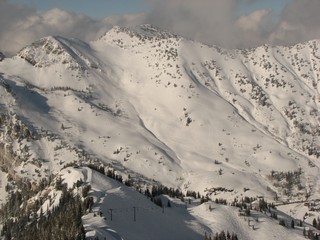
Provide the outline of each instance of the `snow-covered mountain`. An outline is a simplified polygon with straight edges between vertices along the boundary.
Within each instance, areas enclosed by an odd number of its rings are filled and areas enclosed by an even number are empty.
[[[159,184],[186,192],[194,191],[213,200],[220,198],[231,200],[249,197],[263,197],[270,202],[299,202],[291,207],[284,206],[283,211],[300,220],[309,208],[303,205],[320,199],[319,107],[320,42],[316,40],[287,47],[262,46],[254,49],[230,50],[209,46],[183,38],[149,25],[144,25],[130,29],[115,27],[95,41],[86,44],[79,40],[60,37],[46,37],[27,46],[11,58],[4,58],[0,63],[0,130],[1,144],[0,201],[5,202],[8,194],[7,182],[26,179],[38,187],[41,179],[51,176],[66,175],[65,168],[69,166],[80,166],[80,170],[69,169],[70,174],[76,172],[83,177],[68,180],[69,185],[86,176],[88,169],[83,166],[90,164],[102,167],[106,170],[114,170],[137,188],[144,189]],[[121,190],[108,180],[92,181],[92,193],[98,196],[95,203],[104,211],[130,203],[124,198],[132,198],[148,207],[147,203],[126,190]],[[192,225],[193,234],[187,234],[186,225],[180,224],[182,232],[194,239],[215,228],[220,231],[228,228],[213,222],[211,214],[204,212],[209,203],[191,208],[191,213],[173,217]],[[130,231],[125,225],[113,224],[108,225],[126,239],[150,239],[149,233],[139,238],[140,230]],[[89,214],[82,220],[101,237],[96,222],[89,220]],[[236,227],[243,239],[257,239],[241,227]],[[108,207],[100,193],[109,195],[116,207]],[[233,213],[232,209],[217,207],[219,216],[227,212],[230,219]],[[163,216],[164,228],[168,228],[172,223]],[[280,230],[277,239],[287,236],[288,232]],[[155,216],[146,214],[145,224]],[[271,225],[266,224],[258,228],[269,229]],[[298,239],[301,231],[291,233]],[[313,216],[306,219],[308,223],[312,222]],[[158,239],[170,239],[160,235]]]

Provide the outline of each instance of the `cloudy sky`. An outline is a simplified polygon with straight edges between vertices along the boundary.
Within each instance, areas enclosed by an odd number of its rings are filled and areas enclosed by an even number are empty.
[[[229,48],[254,47],[265,43],[275,45],[279,44],[286,45],[313,39],[320,38],[320,0],[190,0],[0,0],[0,50],[8,55],[13,54],[26,45],[42,37],[50,35],[61,35],[67,37],[74,37],[86,41],[94,40],[114,25],[127,26],[132,26],[145,23],[151,23],[180,35],[209,44],[215,44]]]

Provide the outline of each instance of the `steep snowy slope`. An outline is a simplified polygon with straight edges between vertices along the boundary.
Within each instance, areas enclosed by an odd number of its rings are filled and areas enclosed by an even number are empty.
[[[92,213],[90,213],[83,218],[84,226],[88,228],[87,236],[97,236],[102,239],[107,236],[116,239],[121,239],[120,236],[127,239],[201,239],[204,232],[211,230],[200,224],[200,222],[196,222],[192,216],[186,211],[184,206],[180,206],[172,209],[166,209],[163,213],[161,208],[153,203],[143,195],[134,190],[127,187],[122,184],[88,168],[81,169],[65,169],[62,173],[62,177],[66,182],[74,183],[69,179],[76,180],[82,179],[93,187],[89,195],[94,196],[95,202]],[[112,211],[112,220],[111,217],[111,209]]]
[[[291,74],[282,73],[290,86],[285,88],[295,88],[299,90],[286,90],[286,98],[282,100],[283,90],[276,87],[276,80],[271,79],[271,89],[260,87],[255,75],[259,72],[263,78],[272,77],[272,73],[262,70],[260,66],[249,71],[251,63],[246,59],[258,59],[269,64],[264,52],[272,50],[252,50],[251,57],[248,51],[226,51],[216,47],[210,48],[148,27],[141,29],[149,34],[143,34],[139,31],[126,30],[115,28],[98,41],[92,44],[98,52],[111,44],[119,51],[116,59],[106,56],[113,66],[121,66],[121,72],[115,78],[127,92],[145,126],[159,139],[174,151],[188,174],[187,178],[199,178],[206,182],[202,189],[209,186],[211,181],[219,186],[219,179],[223,179],[224,185],[231,183],[228,187],[232,189],[237,187],[238,180],[242,173],[234,174],[234,171],[253,171],[258,175],[257,179],[249,179],[255,183],[263,181],[260,176],[261,171],[269,173],[273,170],[296,170],[301,166],[304,170],[311,160],[306,158],[306,153],[317,156],[317,110],[316,89],[311,92],[306,92]],[[292,117],[295,108],[300,109],[294,102],[302,103],[304,110]],[[218,173],[222,166],[228,168],[222,178]],[[190,188],[199,190],[199,182],[186,180],[186,182],[198,182],[196,186]],[[309,52],[309,43],[305,43],[305,51]],[[243,178],[240,189],[247,184]],[[277,69],[278,61],[274,60],[275,72]],[[313,59],[317,58],[317,53],[314,49]],[[133,69],[128,77],[127,68]],[[310,112],[311,107],[313,112],[307,116],[306,112]],[[296,92],[302,92],[297,99]],[[284,49],[288,55],[291,50]],[[126,57],[121,57],[124,51]],[[300,81],[306,81],[300,77]],[[309,133],[306,129],[311,128]]]
[[[263,46],[255,49],[227,50],[195,42],[158,29],[150,25],[144,25],[133,29],[115,27],[97,40],[90,43],[59,37],[44,38],[24,48],[15,57],[3,59],[0,63],[0,91],[1,171],[8,173],[15,179],[26,178],[33,182],[39,182],[41,178],[59,173],[62,168],[71,164],[96,164],[115,170],[142,188],[156,184],[199,192],[214,199],[218,197],[230,199],[246,196],[263,196],[270,201],[302,201],[319,199],[319,104],[319,90],[318,86],[320,53],[318,41],[312,41],[289,47]],[[5,184],[0,184],[2,194]],[[0,180],[6,182],[2,174]]]

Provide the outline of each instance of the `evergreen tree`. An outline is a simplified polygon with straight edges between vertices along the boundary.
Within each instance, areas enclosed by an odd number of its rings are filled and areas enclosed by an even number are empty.
[[[238,240],[238,236],[236,234],[232,234],[232,236],[231,240]]]
[[[227,239],[230,240],[231,238],[229,231],[227,231]]]
[[[27,200],[26,197],[22,191],[12,192],[9,196],[9,201],[0,209],[0,217],[3,221],[3,228],[1,234],[4,239],[16,239],[23,240],[44,239],[49,240],[54,239],[77,240],[81,240],[85,239],[85,233],[81,218],[85,211],[84,205],[79,196],[74,196],[72,190],[67,190],[66,186],[62,184],[62,195],[59,202],[59,205],[50,210],[47,206],[47,212],[44,214],[42,206],[44,199],[40,198],[34,202],[33,209],[29,209],[23,204],[21,202]],[[40,208],[40,213],[38,217],[37,213]],[[18,208],[16,206],[20,201],[20,204]]]
[[[286,227],[286,224],[284,219],[280,219],[279,221],[279,225]]]
[[[291,221],[291,228],[295,228],[295,224],[293,218]]]
[[[314,228],[315,227],[316,229],[317,225],[317,221],[314,217],[312,224]]]
[[[205,233],[204,240],[208,240],[208,237],[206,231]]]

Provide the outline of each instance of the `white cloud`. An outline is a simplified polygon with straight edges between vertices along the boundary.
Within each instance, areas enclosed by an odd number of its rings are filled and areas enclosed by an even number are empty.
[[[272,9],[259,9],[247,15],[238,16],[238,11],[240,4],[251,4],[260,0],[202,0],[201,2],[188,0],[163,0],[160,2],[156,0],[150,0],[153,4],[153,11],[147,16],[147,21],[174,32],[178,34],[210,44],[214,44],[225,47],[231,48],[256,46],[265,43],[270,33],[274,27],[274,23],[272,20]]]
[[[260,27],[264,27],[260,25],[263,24],[265,20],[266,17],[270,16],[272,9],[260,9],[258,10],[253,12],[248,15],[244,15],[239,17],[236,22],[236,26],[240,29],[250,31],[258,31]]]
[[[272,19],[272,9],[259,9],[247,15],[240,16],[235,23],[236,34],[238,37],[239,43],[238,43],[240,47],[249,47],[261,45],[266,43],[270,43],[268,39],[274,28],[274,22]]]
[[[204,0],[200,1],[186,0],[165,0],[159,1],[155,0],[151,0],[153,4],[153,9],[147,17],[146,21],[172,31],[178,34],[207,43],[223,44],[229,46],[234,44],[234,40],[232,36],[234,32],[234,23],[236,19],[236,12],[237,0]]]
[[[287,5],[280,16],[276,16],[274,12],[270,9],[258,9],[247,15],[237,16],[240,4],[251,4],[258,1],[268,1],[266,0],[203,0],[199,1],[183,0],[149,0],[153,5],[153,10],[148,16],[148,21],[166,29],[190,38],[194,38],[206,43],[215,44],[227,47],[253,47],[267,43],[270,44],[291,44],[320,37],[320,0],[294,0]]]
[[[114,25],[127,26],[132,26],[144,23],[151,23],[180,35],[207,43],[233,48],[238,47],[254,47],[265,43],[272,44],[290,44],[317,38],[320,38],[320,0],[292,0],[278,17],[271,9],[258,9],[246,15],[238,16],[240,4],[251,4],[258,1],[268,1],[266,0],[203,0],[199,1],[189,0],[147,0],[152,8],[146,15],[142,14],[114,16],[96,20],[84,15],[57,9],[41,12],[28,6],[13,4],[6,0],[0,0],[0,51],[7,53],[14,53],[26,45],[42,37],[50,35],[59,35],[77,38],[87,41],[96,39]]]
[[[109,29],[114,25],[129,26],[140,24],[145,15],[139,14],[108,17],[104,19],[96,20],[84,15],[66,11],[56,8],[42,12],[24,5],[11,4],[6,0],[0,0],[0,50],[8,54],[12,54],[34,41],[46,36],[53,35],[60,35],[65,37],[76,38],[86,41],[90,41],[96,39]]]
[[[290,4],[288,4],[282,13],[280,22],[277,27],[270,35],[270,41],[275,44],[293,44],[299,42],[320,38],[320,13],[320,0],[295,0]]]

